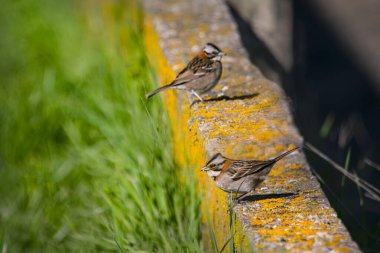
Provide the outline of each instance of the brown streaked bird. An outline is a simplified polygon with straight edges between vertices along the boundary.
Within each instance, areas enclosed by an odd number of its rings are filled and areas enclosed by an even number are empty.
[[[218,187],[224,191],[232,193],[244,193],[236,199],[240,200],[250,193],[254,192],[256,187],[267,178],[266,177],[276,163],[293,152],[299,149],[299,147],[297,147],[280,155],[272,159],[266,160],[235,160],[225,157],[219,153],[210,158],[201,170],[206,172],[208,176],[213,179]]]
[[[150,93],[146,94],[146,98],[149,98],[158,93],[169,88],[174,89],[186,90],[189,91],[199,98],[202,102],[203,100],[200,95],[212,89],[217,84],[220,79],[222,72],[222,65],[221,60],[224,54],[215,44],[211,43],[207,43],[204,47],[187,65],[177,76],[172,83],[163,86],[158,88]]]

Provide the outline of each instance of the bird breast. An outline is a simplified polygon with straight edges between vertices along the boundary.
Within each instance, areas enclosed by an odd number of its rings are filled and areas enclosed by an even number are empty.
[[[216,180],[215,182],[218,187],[224,191],[229,192],[244,193],[249,192],[255,189],[265,178],[265,176],[250,175],[239,179],[238,180],[234,180],[226,173],[222,173]]]

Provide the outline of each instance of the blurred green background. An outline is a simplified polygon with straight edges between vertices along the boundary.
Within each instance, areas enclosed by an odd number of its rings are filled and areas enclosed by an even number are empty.
[[[195,181],[188,175],[188,183],[179,182],[178,168],[173,159],[168,119],[159,97],[147,102],[143,95],[154,87],[154,74],[149,67],[144,51],[142,33],[142,18],[137,1],[108,1],[10,0],[1,2],[0,18],[0,180],[0,252],[92,252],[96,251],[155,252],[201,252],[199,200],[196,196]]]

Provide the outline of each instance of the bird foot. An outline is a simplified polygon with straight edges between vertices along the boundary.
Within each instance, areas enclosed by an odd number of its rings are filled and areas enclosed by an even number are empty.
[[[193,90],[191,91],[193,95],[194,94],[197,98],[199,98],[200,101],[204,102],[204,101],[198,93]]]
[[[247,192],[235,197],[234,196],[234,200],[237,202],[235,203],[240,203],[245,197],[254,192],[255,191],[249,191],[251,192]]]

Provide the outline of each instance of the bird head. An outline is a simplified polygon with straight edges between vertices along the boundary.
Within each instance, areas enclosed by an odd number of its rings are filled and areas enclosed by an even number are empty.
[[[201,57],[204,58],[214,61],[220,61],[224,55],[224,52],[214,44],[212,43],[207,43],[201,51],[200,54]]]
[[[227,160],[224,156],[219,153],[218,153],[214,155],[206,162],[205,166],[200,170],[206,172],[208,176],[215,180],[217,176],[221,173],[223,166]]]

